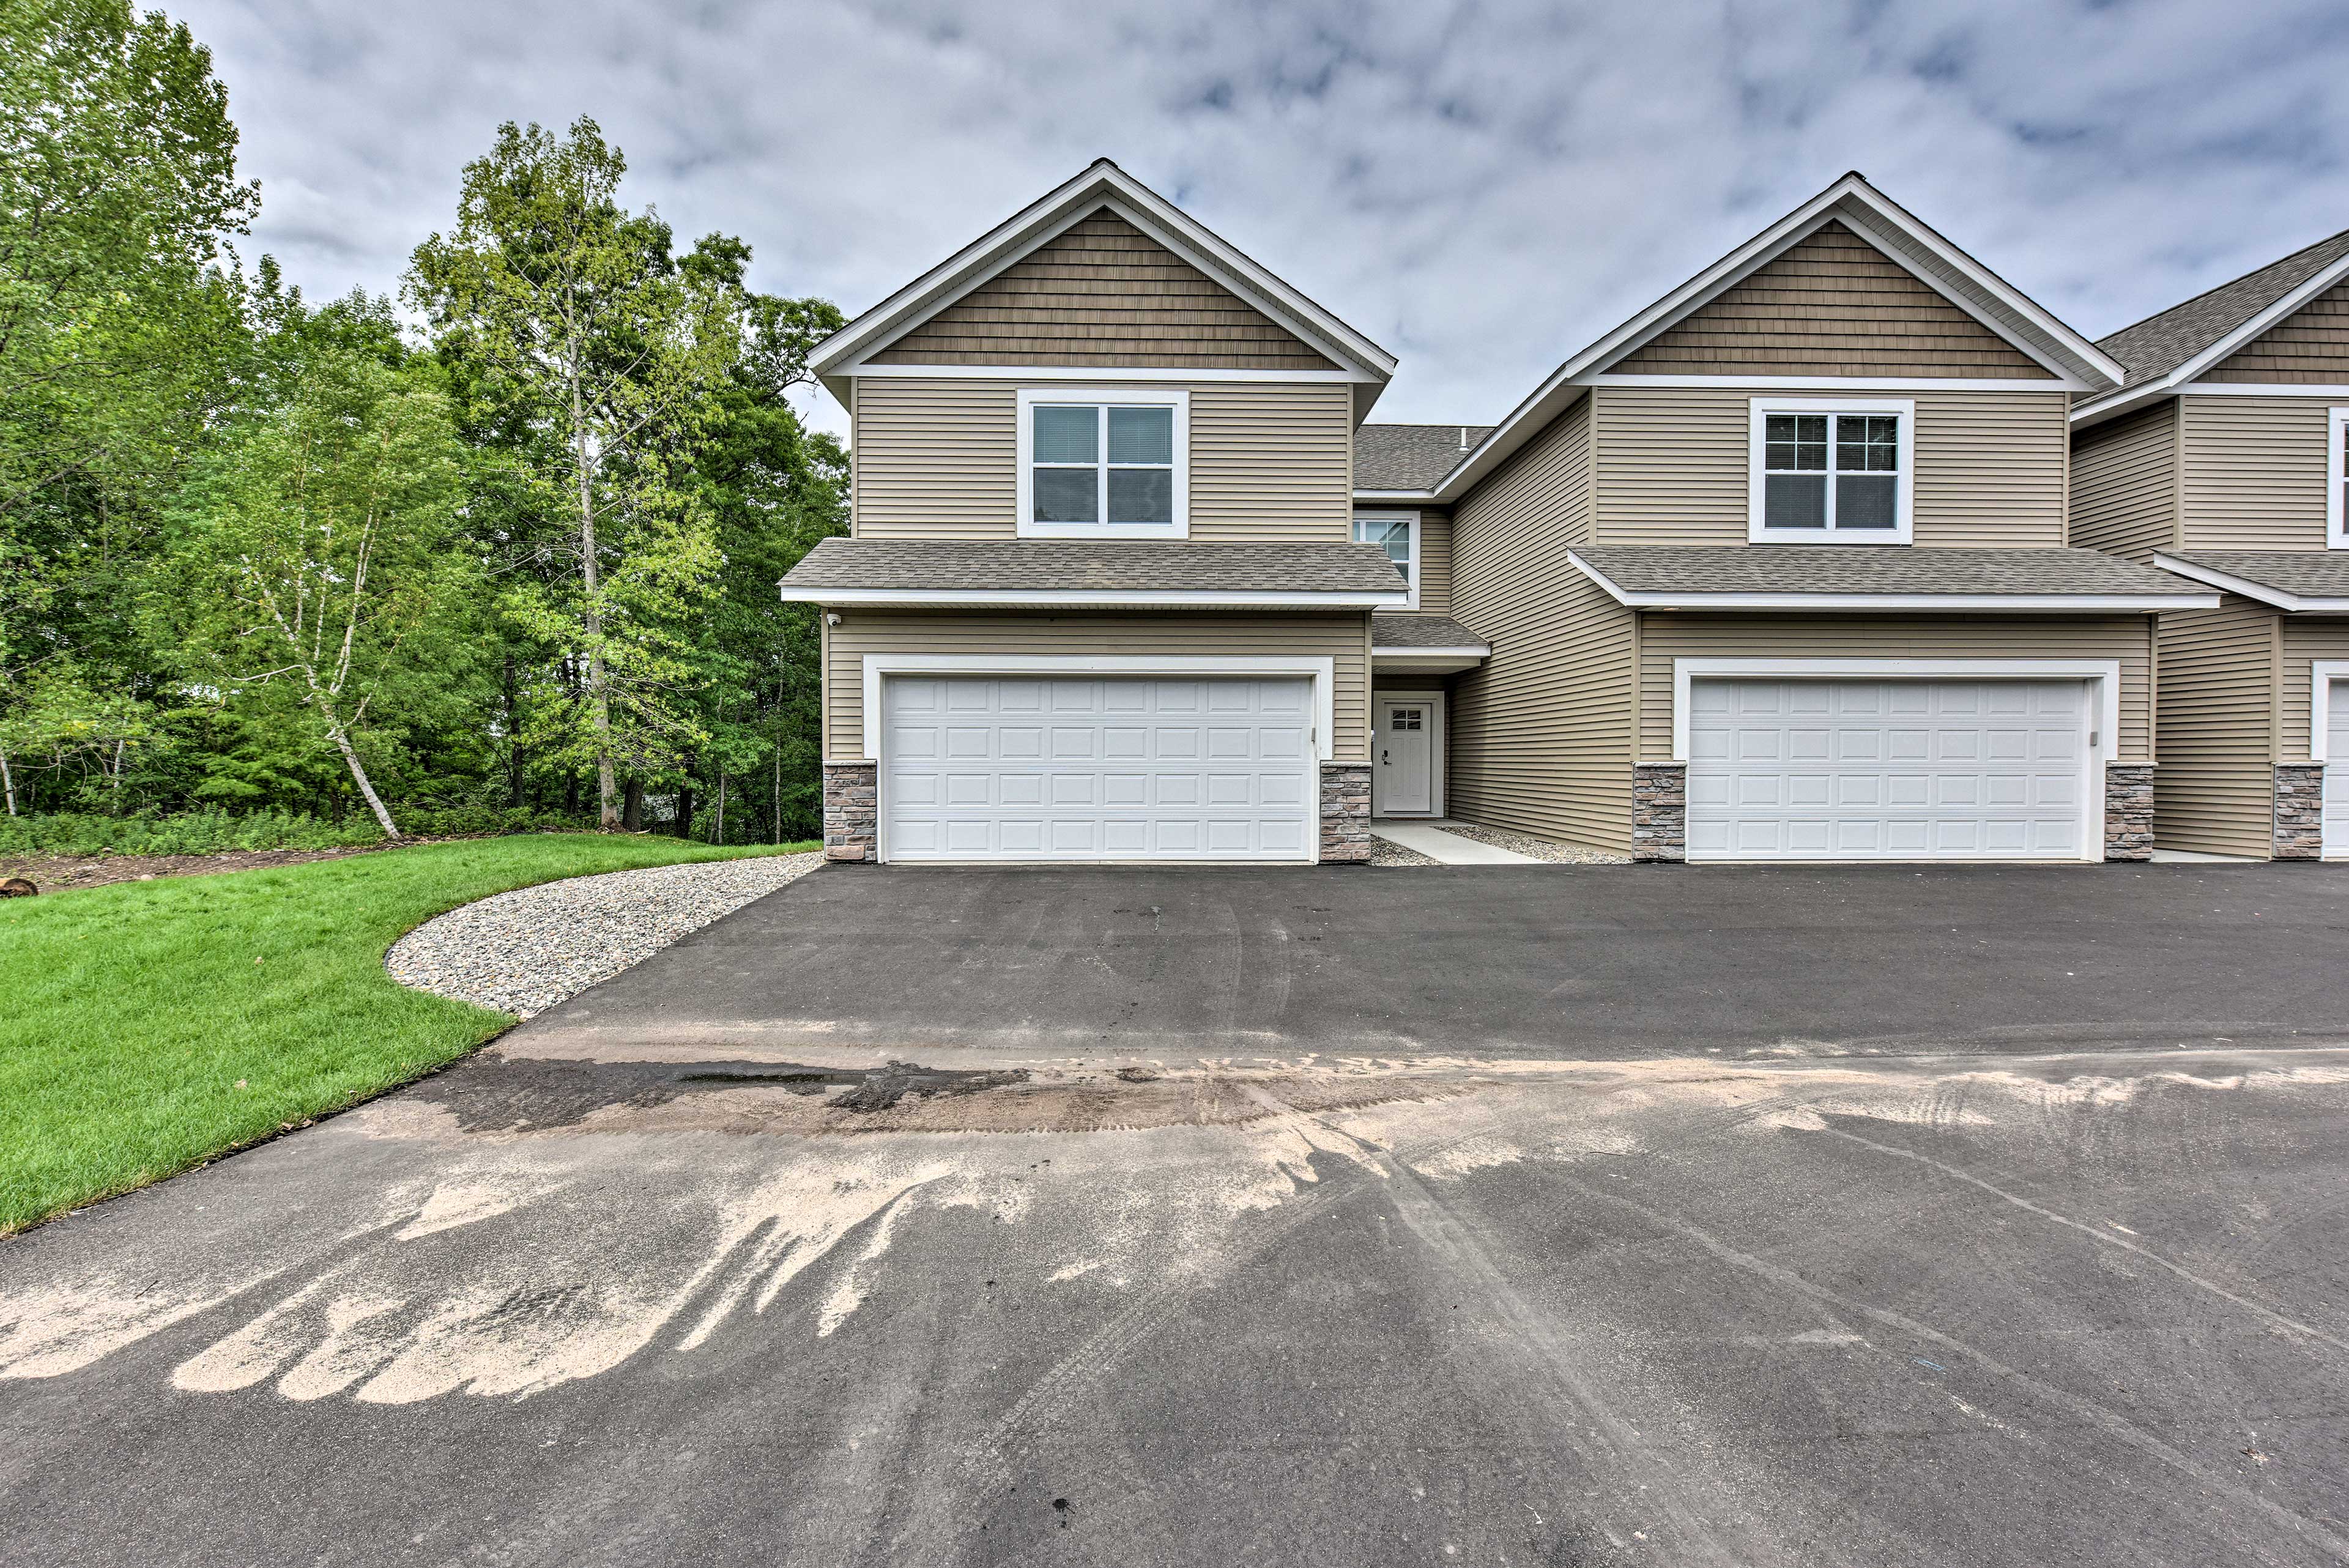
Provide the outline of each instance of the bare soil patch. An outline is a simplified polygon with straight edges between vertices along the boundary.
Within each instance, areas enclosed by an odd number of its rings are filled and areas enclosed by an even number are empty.
[[[0,857],[0,877],[21,877],[34,882],[43,894],[79,889],[116,883],[280,867],[377,853],[385,846],[347,846],[316,850],[243,850],[199,855]],[[440,840],[407,839],[401,846]]]

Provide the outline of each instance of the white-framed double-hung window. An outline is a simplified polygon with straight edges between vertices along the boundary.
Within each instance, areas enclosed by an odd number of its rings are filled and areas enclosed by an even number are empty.
[[[1187,391],[1074,391],[1024,389],[1019,395],[1019,534],[1037,537],[1185,537],[1187,534]]]
[[[1762,543],[1909,544],[1912,536],[1914,400],[1885,400],[1756,399],[1751,401],[1749,542]]]

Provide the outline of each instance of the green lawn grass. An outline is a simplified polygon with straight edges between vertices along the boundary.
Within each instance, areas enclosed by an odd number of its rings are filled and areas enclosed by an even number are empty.
[[[706,846],[667,838],[565,834],[526,836],[421,846],[277,868],[119,885],[0,903],[0,1236],[100,1198],[129,1190],[412,1079],[467,1053],[513,1021],[507,1015],[401,988],[381,968],[388,945],[431,915],[498,892],[572,876],[774,851]]]

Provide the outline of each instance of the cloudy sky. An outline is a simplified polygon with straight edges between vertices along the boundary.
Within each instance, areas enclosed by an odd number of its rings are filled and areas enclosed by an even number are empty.
[[[1852,167],[2090,336],[2095,337],[2349,224],[2349,9],[2335,0],[2051,0],[2014,5],[1650,1],[1604,5],[1231,0],[813,0],[761,5],[718,0],[162,0],[213,48],[265,206],[247,252],[274,251],[313,295],[392,288],[415,242],[450,221],[459,171],[504,120],[595,119],[630,157],[630,200],[657,206],[686,237],[720,229],[752,244],[757,286],[862,309],[1102,154],[1113,159],[1402,358],[1378,419],[1490,422],[1562,358]]]

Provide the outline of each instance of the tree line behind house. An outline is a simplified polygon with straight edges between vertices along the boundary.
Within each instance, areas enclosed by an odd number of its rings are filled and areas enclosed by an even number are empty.
[[[265,255],[249,269],[235,250],[263,196],[235,171],[236,132],[208,53],[183,26],[110,0],[35,0],[0,9],[0,850],[57,839],[233,836],[226,820],[291,841],[556,824],[667,827],[711,841],[772,842],[812,836],[819,823],[817,632],[811,609],[779,603],[775,582],[816,540],[844,529],[845,453],[790,406],[810,348],[841,323],[832,305],[752,290],[748,244],[714,233],[684,248],[652,207],[627,204],[623,156],[584,118],[561,134],[508,124],[464,171],[450,226],[419,243],[396,290],[315,304]]]

